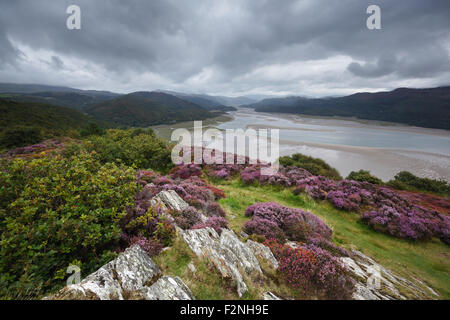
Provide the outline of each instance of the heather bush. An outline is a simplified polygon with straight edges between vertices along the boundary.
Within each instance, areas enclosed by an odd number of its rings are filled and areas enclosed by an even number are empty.
[[[255,183],[260,181],[259,180],[261,175],[260,170],[260,166],[250,165],[242,170],[240,173],[241,179],[243,183],[247,184],[251,184]]]
[[[134,170],[113,164],[102,165],[93,154],[82,153],[69,159],[58,156],[38,158],[30,161],[19,159],[1,161],[0,182],[0,232],[1,236],[0,261],[1,287],[10,288],[9,293],[18,298],[26,294],[26,298],[36,297],[47,291],[63,285],[62,279],[66,276],[65,271],[69,264],[76,260],[82,266],[83,274],[89,274],[111,259],[114,250],[118,245],[121,232],[119,221],[125,213],[125,207],[133,204],[133,197],[137,190]],[[36,289],[26,293],[21,290],[26,287]]]
[[[279,228],[278,224],[270,220],[258,217],[246,222],[243,227],[244,232],[250,235],[255,234],[263,236],[268,239],[276,239],[281,242],[285,242],[286,236],[283,231]]]
[[[143,201],[137,196],[134,207],[128,207],[125,214],[121,219],[120,224],[122,231],[122,248],[128,247],[133,236],[142,236],[148,239],[153,238],[159,241],[164,246],[170,246],[175,235],[175,229],[173,225],[173,219],[166,216],[162,208],[156,204],[156,206],[148,205],[148,201]]]
[[[373,175],[368,171],[363,170],[359,170],[358,172],[353,171],[348,175],[346,179],[348,180],[352,180],[362,182],[366,182],[379,185],[383,184],[382,180]]]
[[[158,255],[162,251],[163,247],[161,243],[157,240],[153,238],[146,238],[142,236],[133,236],[128,243],[131,245],[138,244],[150,257]]]
[[[434,211],[427,210],[419,206],[412,206],[405,208],[402,206],[395,206],[384,205],[374,210],[369,211],[362,214],[362,221],[366,222],[377,231],[387,233],[393,236],[415,240],[428,240],[435,236],[445,241],[449,233],[450,227],[449,218]]]
[[[210,190],[213,194],[215,199],[214,200],[216,201],[226,197],[225,192],[217,188],[210,185],[206,185],[206,188]]]
[[[171,178],[174,179],[178,178],[183,179],[187,179],[194,176],[198,177],[202,175],[202,169],[200,165],[194,164],[185,164],[181,165],[178,165],[171,169],[170,173],[169,173]]]
[[[337,182],[321,177],[310,177],[305,179],[298,181],[298,186],[294,193],[299,193],[302,189],[313,198],[322,200],[326,199],[335,207],[339,209],[350,211],[362,212],[361,219],[377,231],[386,233],[397,237],[415,240],[425,240],[435,237],[439,238],[445,242],[450,228],[447,217],[431,209],[415,204],[416,200],[411,196],[400,194],[389,188],[366,182],[360,182],[352,180],[345,180]]]
[[[205,210],[205,214],[208,216],[212,216],[225,217],[226,215],[225,211],[221,208],[219,204],[215,202],[209,202],[206,206]]]
[[[228,222],[225,218],[216,216],[206,219],[208,220],[204,223],[199,223],[193,226],[192,229],[202,229],[208,227],[212,228],[220,235],[222,231],[223,228],[228,228]]]
[[[320,299],[350,299],[354,288],[354,282],[349,275],[343,264],[335,257],[325,250],[313,245],[307,245],[294,248],[287,245],[283,245],[272,239],[267,241],[265,245],[269,247],[277,259],[279,264],[278,271],[286,283],[302,292],[304,297],[316,297]]]
[[[178,214],[176,215],[175,219],[175,223],[181,228],[185,230],[192,228],[195,225],[201,222],[201,216],[200,214],[195,208],[191,207],[187,207]]]
[[[283,222],[284,230],[286,236],[289,240],[296,241],[305,241],[310,237],[313,232],[313,228],[305,221],[301,215],[293,214],[286,217]]]
[[[326,250],[330,253],[335,256],[342,257],[347,257],[351,256],[351,253],[346,249],[338,246],[333,243],[327,239],[324,238],[319,235],[315,235],[315,236],[308,238],[306,242],[309,245],[311,245],[322,248],[322,249]]]
[[[319,234],[326,238],[331,238],[332,232],[330,228],[319,218],[311,213],[298,209],[285,207],[273,202],[269,202],[265,203],[258,203],[248,207],[246,210],[245,215],[254,219],[262,219],[270,221],[275,224],[284,232],[288,232],[292,239],[305,239],[314,234]],[[298,234],[294,235],[294,231],[298,232]],[[266,238],[271,238],[261,233],[259,233],[266,236]]]

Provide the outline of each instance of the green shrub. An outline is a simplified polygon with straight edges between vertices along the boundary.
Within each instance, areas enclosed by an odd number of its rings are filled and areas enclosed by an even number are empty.
[[[381,185],[383,183],[381,179],[380,179],[375,176],[371,175],[370,171],[360,170],[357,172],[353,171],[348,175],[346,179],[348,180],[352,180],[362,182],[369,182],[369,183]]]
[[[446,196],[450,196],[450,185],[447,181],[443,180],[439,180],[426,178],[421,178],[416,176],[411,173],[406,171],[402,171],[395,176],[393,180],[390,180],[387,184],[392,187],[400,190],[421,191],[430,192]]]
[[[38,143],[43,140],[43,136],[41,131],[39,128],[30,126],[16,126],[7,128],[1,133],[0,138],[0,147],[7,148],[21,147]]]
[[[63,286],[67,267],[73,263],[80,265],[84,276],[96,270],[114,256],[113,250],[117,248],[121,230],[119,226],[120,219],[125,215],[125,207],[133,205],[133,199],[138,187],[135,182],[135,171],[122,165],[100,163],[95,155],[84,152],[78,155],[66,158],[60,156],[39,158],[30,161],[19,159],[1,162],[0,183],[0,298],[36,298],[49,291]]]
[[[81,137],[85,137],[95,135],[103,135],[105,132],[106,131],[97,124],[98,123],[90,122],[84,127],[80,130],[80,135]]]
[[[64,153],[67,156],[79,153],[80,149],[84,149],[90,152],[95,151],[99,160],[103,163],[122,163],[128,166],[135,166],[141,169],[149,169],[158,170],[164,172],[168,171],[172,166],[170,145],[163,140],[157,137],[151,129],[133,129],[127,130],[111,129],[106,131],[103,136],[90,136],[86,142],[80,145],[67,147]]]
[[[341,180],[342,178],[337,170],[331,166],[321,159],[315,158],[298,153],[291,156],[285,156],[279,158],[279,163],[284,166],[294,166],[305,169],[314,175],[319,175],[327,177],[334,180]]]

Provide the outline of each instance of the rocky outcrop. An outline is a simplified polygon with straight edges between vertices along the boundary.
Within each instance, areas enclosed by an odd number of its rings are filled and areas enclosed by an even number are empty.
[[[272,268],[277,269],[278,267],[278,262],[274,256],[271,250],[266,246],[260,243],[251,240],[247,240],[246,245],[251,248],[254,254],[258,257],[267,261]]]
[[[142,297],[146,300],[194,300],[194,297],[189,289],[182,281],[179,277],[171,278],[173,277],[163,276],[157,280],[154,284],[149,287],[144,287],[140,292]]]
[[[178,230],[183,239],[193,252],[200,258],[206,259],[212,263],[224,278],[228,278],[236,281],[237,287],[237,292],[240,298],[248,289],[244,280],[246,277],[257,276],[262,276],[262,271],[259,262],[256,256],[258,255],[265,260],[268,256],[268,261],[273,264],[275,259],[272,254],[271,257],[267,251],[263,249],[257,244],[252,243],[248,244],[241,241],[232,230],[223,229],[220,237],[214,229],[209,228],[204,229],[190,230]]]
[[[358,251],[354,250],[352,257],[345,257],[341,258],[342,261],[353,274],[356,280],[355,289],[353,298],[357,300],[389,300],[422,299],[429,299],[438,298],[438,295],[430,288],[420,281],[412,282],[395,274],[374,261],[374,260]]]
[[[153,197],[151,201],[152,205],[158,204],[161,205],[161,204],[166,208],[170,210],[181,211],[189,206],[174,190],[169,190],[167,191],[162,191],[159,193],[154,197]]]
[[[164,277],[158,267],[147,254],[138,245],[134,245],[123,252],[115,259],[111,261],[87,277],[78,284],[70,285],[64,288],[56,294],[45,299],[96,300],[155,299],[165,299],[169,300],[176,299],[194,299],[193,295],[184,283],[178,278]]]

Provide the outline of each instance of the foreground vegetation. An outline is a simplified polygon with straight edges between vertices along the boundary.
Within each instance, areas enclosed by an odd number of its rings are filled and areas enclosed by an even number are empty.
[[[276,202],[275,209],[302,215],[308,210],[332,228],[333,237],[325,226],[321,235],[331,241],[328,246],[359,250],[396,272],[410,279],[418,278],[439,292],[443,298],[450,299],[449,264],[450,251],[447,246],[435,238],[416,241],[401,239],[379,232],[362,222],[355,210],[340,211],[334,207],[339,197],[333,202],[314,200],[304,192],[293,192],[295,188],[288,179],[299,181],[312,174],[297,168],[287,169],[271,180],[258,175],[256,168],[180,166],[172,169],[170,158],[171,145],[156,136],[153,130],[136,129],[128,130],[111,129],[103,131],[94,126],[78,136],[86,136],[81,140],[68,140],[57,144],[50,151],[42,144],[9,153],[0,160],[0,289],[0,299],[39,298],[63,286],[68,264],[81,265],[84,276],[97,269],[131,244],[138,243],[153,257],[166,274],[180,276],[198,299],[227,299],[236,298],[233,284],[223,279],[207,262],[199,261],[183,242],[176,238],[173,225],[154,208],[149,207],[149,199],[162,190],[175,190],[192,207],[173,216],[180,227],[188,229],[210,226],[219,231],[228,224],[239,236],[243,230],[249,231],[248,224],[253,218],[244,214],[258,203]],[[308,280],[288,265],[278,271],[262,264],[266,279],[248,279],[249,291],[243,299],[258,299],[264,291],[276,292],[283,297],[308,298],[333,297],[331,292],[308,293],[288,283],[286,279],[296,279],[296,286]],[[338,180],[333,169],[318,159],[296,155],[284,163],[311,168]],[[284,237],[298,241],[309,241],[310,230],[294,221],[291,228],[283,226]],[[313,253],[316,258],[320,255],[312,250],[289,252],[280,246],[284,239],[280,239],[280,243],[266,242],[279,258],[300,254],[302,259]],[[375,182],[368,172],[354,173],[354,180]],[[205,223],[201,222],[197,211],[203,208],[211,215]],[[422,186],[413,178],[403,179],[404,183],[429,189],[429,185]],[[251,238],[257,241],[266,241],[254,233]],[[201,175],[206,178],[208,185],[196,177]],[[191,261],[195,262],[196,272],[188,265]],[[348,292],[342,292],[339,298],[348,297]],[[285,209],[281,205],[302,210]],[[171,248],[161,253],[161,249],[167,246]],[[146,186],[153,181],[154,187]]]
[[[244,216],[247,207],[259,202],[276,202],[286,206],[310,211],[319,217],[333,229],[333,243],[349,249],[356,249],[373,258],[383,265],[405,277],[411,279],[415,278],[420,279],[436,290],[446,299],[450,299],[450,279],[449,275],[450,267],[450,251],[448,247],[437,239],[427,242],[417,242],[395,238],[372,230],[369,226],[359,221],[359,216],[353,212],[348,212],[335,209],[328,203],[324,201],[317,202],[305,194],[295,196],[291,190],[273,186],[252,186],[244,185],[238,179],[229,181],[223,181],[214,185],[226,193],[227,197],[219,201],[222,207],[227,211],[231,227],[239,234],[249,217]]]

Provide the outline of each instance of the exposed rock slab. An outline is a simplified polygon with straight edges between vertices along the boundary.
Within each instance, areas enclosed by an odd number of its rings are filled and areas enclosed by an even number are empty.
[[[136,299],[179,299],[184,298],[189,299],[193,299],[192,294],[180,279],[176,279],[165,277],[161,278],[162,274],[160,269],[147,254],[146,252],[137,245],[135,245],[127,249],[116,258],[88,276],[78,284],[70,285],[64,288],[56,294],[45,299],[84,300],[113,300]]]
[[[199,258],[203,258],[211,261],[224,278],[229,278],[235,280],[237,284],[237,291],[240,298],[248,289],[244,281],[244,276],[259,275],[263,275],[258,261],[252,249],[244,243],[240,241],[234,232],[223,228],[220,237],[215,230],[211,228],[205,228],[203,229],[179,231],[184,241]]]
[[[345,257],[341,258],[342,261],[353,274],[357,280],[355,287],[355,291],[353,295],[353,299],[360,300],[389,300],[422,299],[429,299],[436,298],[437,294],[430,288],[418,281],[415,283],[399,276],[379,264],[369,257],[354,249],[352,257]]]
[[[179,277],[174,278],[167,276],[163,276],[157,280],[154,284],[149,287],[142,288],[140,292],[144,300],[193,300],[195,299],[192,293],[189,288],[185,285]]]
[[[162,191],[152,198],[152,204],[162,204],[167,208],[171,210],[180,211],[181,211],[189,206],[174,190],[169,190],[167,191]]]
[[[270,266],[277,270],[278,267],[278,262],[274,256],[271,250],[266,246],[260,243],[251,240],[247,240],[246,244],[253,252],[256,256],[261,258],[268,262]]]

